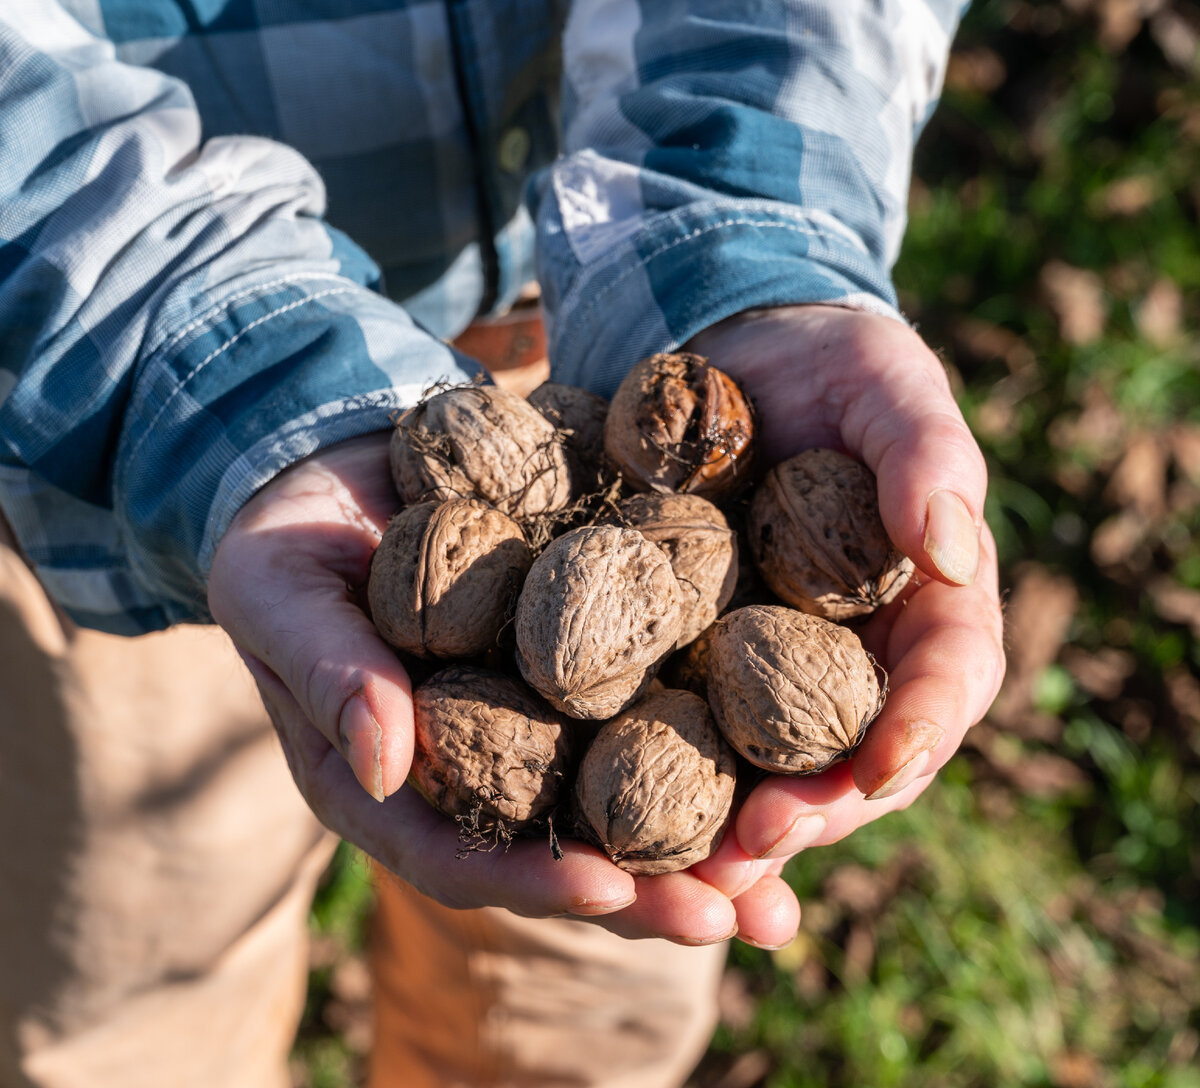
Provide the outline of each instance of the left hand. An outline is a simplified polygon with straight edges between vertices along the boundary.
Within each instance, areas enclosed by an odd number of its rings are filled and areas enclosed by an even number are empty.
[[[749,312],[708,329],[685,345],[735,377],[757,405],[764,462],[773,464],[809,447],[835,447],[861,459],[876,474],[882,519],[892,540],[918,566],[914,584],[894,603],[873,616],[858,633],[889,675],[887,702],[851,760],[813,777],[769,776],[749,794],[717,853],[689,870],[729,894],[738,910],[739,937],[767,947],[780,946],[794,937],[799,908],[779,873],[785,861],[805,847],[831,844],[885,813],[907,806],[927,787],[995,697],[1005,670],[995,548],[982,516],[987,479],[983,458],[955,403],[941,363],[914,331],[889,318],[832,306],[810,305]]]

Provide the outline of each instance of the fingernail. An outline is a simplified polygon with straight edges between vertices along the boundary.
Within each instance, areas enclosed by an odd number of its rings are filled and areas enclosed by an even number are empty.
[[[866,796],[868,800],[878,800],[893,796],[911,784],[920,776],[927,766],[930,760],[931,752],[927,749],[918,752],[906,763],[880,786]]]
[[[826,817],[818,813],[798,816],[771,846],[757,856],[761,859],[770,859],[789,856],[812,844],[826,829],[827,823]]]
[[[960,585],[969,585],[974,581],[979,563],[979,529],[962,499],[949,490],[940,489],[933,492],[928,499],[924,545],[927,554],[939,571],[949,580]]]
[[[567,908],[567,914],[586,917],[602,915],[623,909],[633,904],[636,900],[636,894],[618,901],[589,900],[582,897],[572,899]]]
[[[771,868],[770,858],[762,858],[746,863],[746,870],[742,881],[732,893],[727,893],[730,899],[734,899],[757,884],[761,879]]]
[[[759,942],[744,934],[739,934],[737,939],[755,948],[771,952],[776,952],[781,951],[794,943],[795,937],[790,938],[786,941],[780,944],[768,944],[763,942]]]
[[[381,758],[382,730],[363,698],[354,696],[345,704],[339,720],[339,732],[343,754],[360,784],[376,800],[382,802],[385,798],[383,787]]]
[[[738,928],[735,924],[729,933],[719,937],[707,938],[701,938],[663,935],[664,939],[669,940],[673,943],[696,947],[717,944],[730,940],[738,935]]]

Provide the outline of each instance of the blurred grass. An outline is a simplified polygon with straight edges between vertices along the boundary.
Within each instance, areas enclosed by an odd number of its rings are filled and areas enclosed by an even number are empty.
[[[942,356],[992,473],[988,519],[1000,550],[1010,626],[1010,675],[997,706],[918,804],[795,862],[788,872],[805,910],[801,939],[774,955],[735,944],[723,998],[723,1022],[695,1079],[696,1088],[945,1086],[949,1088],[1200,1088],[1200,181],[1200,5],[1182,0],[980,0],[969,10],[956,43],[942,103],[918,143],[909,232],[895,275],[905,311]],[[342,850],[313,909],[316,946],[309,1005],[297,1049],[296,1084],[340,1088],[357,1083],[369,1037],[356,963],[370,891],[360,860]]]

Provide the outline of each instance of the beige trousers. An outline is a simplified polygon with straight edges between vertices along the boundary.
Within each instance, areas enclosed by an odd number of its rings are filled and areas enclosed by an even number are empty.
[[[286,1059],[306,993],[306,911],[333,844],[300,799],[247,674],[221,631],[186,627],[133,640],[77,629],[54,609],[5,534],[0,533],[0,1088],[283,1088],[288,1082]],[[376,982],[376,1045],[370,1088],[587,1086],[658,1088],[681,1084],[703,1050],[713,1023],[723,948],[685,949],[662,942],[625,942],[587,923],[564,919],[530,922],[497,910],[451,912],[388,879],[382,882],[371,959]]]

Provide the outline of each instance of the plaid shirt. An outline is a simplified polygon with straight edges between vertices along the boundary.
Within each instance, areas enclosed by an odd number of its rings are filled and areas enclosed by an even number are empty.
[[[286,466],[334,442],[379,428],[435,381],[475,370],[444,343],[479,314],[504,308],[535,273],[542,286],[554,377],[608,394],[638,357],[675,347],[706,326],[749,307],[824,300],[895,315],[889,272],[902,234],[913,138],[934,103],[960,6],[953,0],[575,0],[444,0],[5,0],[0,7],[0,505],[50,593],[81,624],[129,634],[205,618],[205,571],[229,519],[255,490]]]

